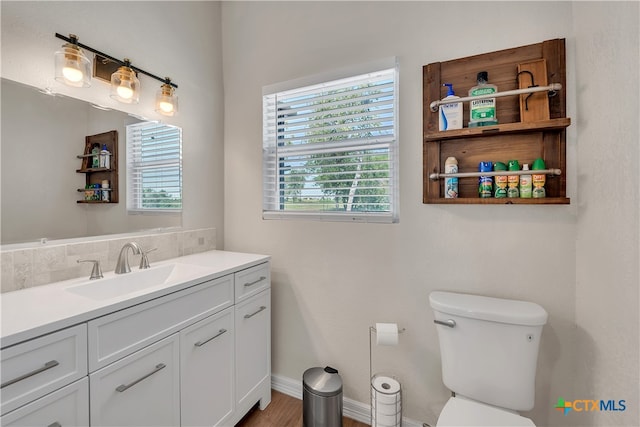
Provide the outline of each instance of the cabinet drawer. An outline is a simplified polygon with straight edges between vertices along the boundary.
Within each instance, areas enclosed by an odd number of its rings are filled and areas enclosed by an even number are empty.
[[[102,369],[90,374],[90,426],[180,426],[179,340],[179,335],[176,333],[114,363]]]
[[[233,275],[228,275],[221,278],[203,283],[199,285],[93,320],[88,323],[89,345],[89,371],[93,372],[160,339],[165,337],[201,319],[217,312],[233,304]]]
[[[81,427],[89,425],[89,403],[88,378],[84,377],[80,380],[5,415],[0,418],[1,425],[5,427],[32,426],[46,426]]]
[[[239,272],[235,273],[235,301],[238,302],[242,301],[270,287],[270,263],[267,262],[247,269]]]
[[[4,414],[83,377],[87,375],[87,326],[83,324],[6,348],[1,351],[1,410]]]

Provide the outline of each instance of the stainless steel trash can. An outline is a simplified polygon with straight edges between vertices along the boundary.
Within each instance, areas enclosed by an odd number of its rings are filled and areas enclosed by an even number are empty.
[[[311,368],[305,371],[303,375],[303,427],[342,427],[343,400],[342,389],[342,380],[336,369],[328,366],[324,368],[318,367]]]

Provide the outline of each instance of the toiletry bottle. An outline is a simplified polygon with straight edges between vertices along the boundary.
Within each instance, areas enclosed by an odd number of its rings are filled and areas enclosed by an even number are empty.
[[[519,183],[520,179],[519,175],[508,175],[508,181],[507,198],[519,198],[520,195],[519,190]],[[508,171],[520,171],[518,160],[508,160]]]
[[[439,130],[442,131],[456,129],[462,129],[463,113],[463,106],[461,102],[448,104],[440,105],[439,110]],[[455,95],[452,84],[446,83],[442,85],[448,87],[447,95],[443,100],[457,99],[459,97]]]
[[[458,198],[458,177],[446,177],[445,180],[445,198]],[[445,162],[445,173],[458,173],[458,163],[456,157],[448,157]]]
[[[507,196],[508,176],[504,175],[498,175],[494,177],[495,188],[494,191],[494,198],[506,198]],[[507,165],[501,162],[496,162],[493,167],[494,171],[507,171]]]
[[[546,180],[546,174],[532,174],[532,187],[533,185],[532,194],[532,198],[542,198],[546,197],[546,191],[544,187]],[[545,163],[542,158],[537,158],[532,165],[532,169],[533,171],[546,169]]]
[[[106,168],[109,169],[110,167],[110,153],[105,143],[102,145],[102,149],[100,152],[100,167]]]
[[[496,103],[495,98],[485,98],[487,99],[473,100],[470,101],[469,127],[474,127],[496,125],[498,122],[496,115]],[[473,87],[469,91],[469,96],[489,95],[497,92],[497,86],[487,83],[488,79],[488,74],[486,71],[482,71],[477,74],[477,81],[478,85]]]
[[[100,149],[98,144],[94,144],[91,151],[92,157],[92,168],[96,168],[100,167],[100,158],[99,160]]]
[[[110,196],[109,185],[109,181],[107,180],[102,180],[101,184],[101,188],[102,196],[101,200],[105,202],[109,202],[110,200]]]
[[[532,198],[532,176],[528,174],[524,174],[520,176],[520,198]],[[522,171],[529,171],[529,165],[524,163]]]
[[[493,197],[493,180],[491,176],[479,176],[479,198],[489,198]],[[488,172],[492,171],[493,166],[492,162],[488,161],[489,162],[479,162],[479,172]]]

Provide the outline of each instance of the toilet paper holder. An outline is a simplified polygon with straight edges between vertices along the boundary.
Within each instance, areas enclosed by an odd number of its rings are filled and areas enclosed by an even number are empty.
[[[371,380],[372,374],[372,334],[373,332],[377,333],[377,329],[373,326],[370,326],[369,329],[369,370],[370,372],[369,377]],[[405,332],[406,328],[402,328],[402,329],[398,328],[398,334],[401,334]]]

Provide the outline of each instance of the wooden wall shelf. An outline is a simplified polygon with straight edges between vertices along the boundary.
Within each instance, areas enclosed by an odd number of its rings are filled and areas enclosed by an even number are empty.
[[[110,201],[94,200],[84,200],[84,193],[85,189],[77,189],[78,193],[82,193],[83,199],[76,201],[80,204],[101,204],[118,203],[119,199],[118,188],[118,134],[116,130],[111,131],[85,137],[85,146],[83,154],[76,156],[82,160],[81,167],[75,172],[85,174],[86,180],[86,185],[101,184],[103,180],[108,180],[110,188]],[[110,154],[110,168],[100,167],[95,168],[91,166],[93,158],[91,151],[95,143],[101,147],[105,144]]]
[[[462,204],[570,204],[570,199],[566,197],[566,129],[572,122],[566,115],[566,86],[565,39],[555,39],[540,43],[443,62],[432,63],[423,67],[423,203]],[[498,91],[508,91],[518,89],[517,75],[519,64],[534,62],[542,59],[546,62],[547,75],[539,80],[562,84],[562,89],[554,96],[548,98],[549,108],[549,120],[521,121],[520,102],[521,95],[496,98],[498,125],[438,132],[438,113],[430,110],[431,101],[445,98],[446,90],[442,83],[452,83],[457,96],[466,96],[470,88],[476,85],[476,76],[479,71],[488,71],[489,82],[498,86]],[[457,157],[459,172],[476,172],[480,161],[505,162],[513,159],[518,160],[521,166],[526,163],[531,165],[536,158],[544,158],[547,169],[562,169],[562,176],[547,176],[545,188],[548,197],[542,199],[478,198],[478,178],[458,178],[459,198],[447,200],[444,196],[444,180],[430,180],[430,173],[444,173],[444,162],[449,157]],[[463,124],[467,125],[469,118],[469,104],[464,103]]]

